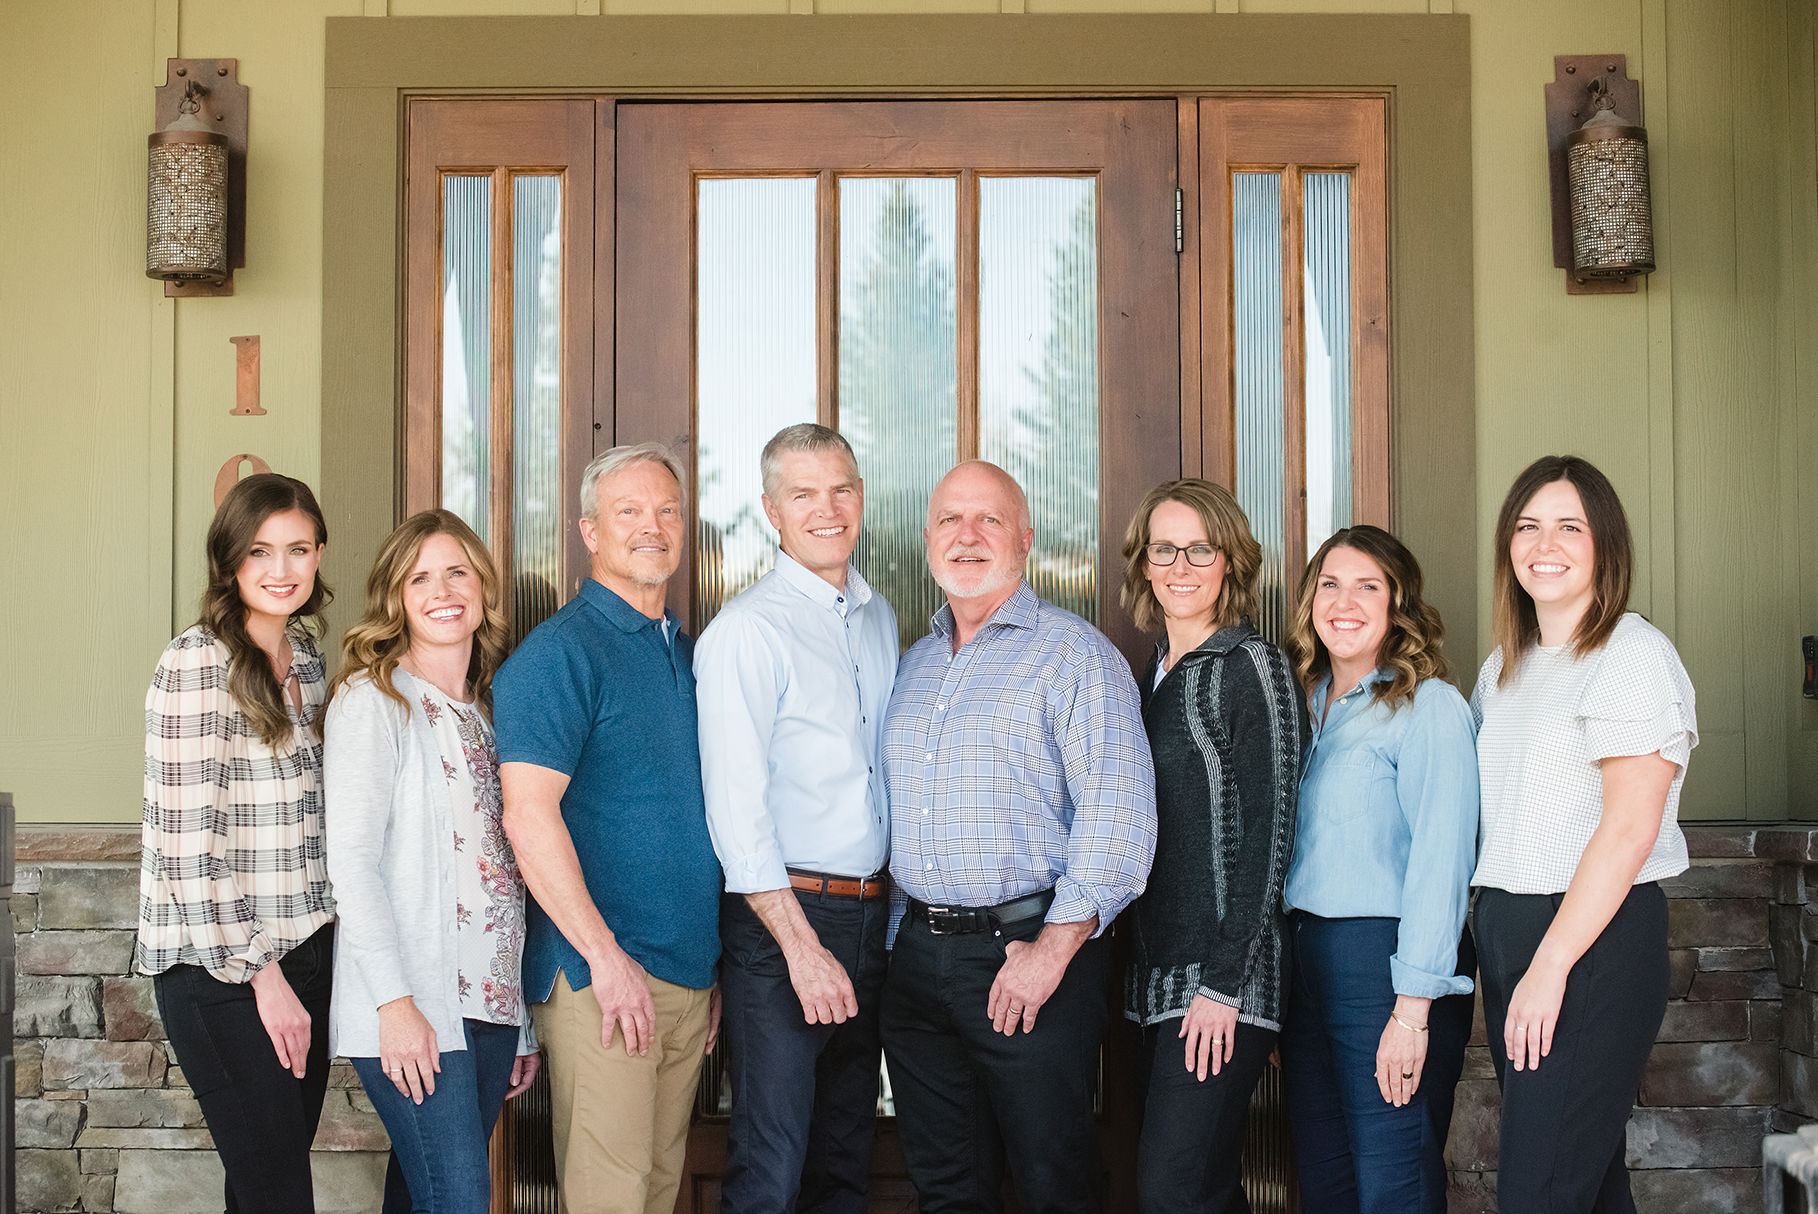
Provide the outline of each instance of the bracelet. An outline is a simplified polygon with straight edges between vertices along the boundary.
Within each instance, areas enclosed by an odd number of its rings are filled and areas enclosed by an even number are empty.
[[[1397,1013],[1392,1010],[1391,1017],[1395,1022],[1405,1029],[1411,1032],[1424,1033],[1428,1031],[1429,1025],[1414,1025],[1402,1019]]]

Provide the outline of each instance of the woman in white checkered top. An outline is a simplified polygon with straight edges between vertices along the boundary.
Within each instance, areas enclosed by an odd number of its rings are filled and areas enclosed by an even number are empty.
[[[135,968],[151,976],[165,1030],[212,1133],[226,1173],[226,1211],[313,1211],[309,1152],[325,1095],[334,911],[324,856],[320,715],[326,664],[313,639],[331,592],[316,576],[327,534],[323,515],[307,484],[275,473],[241,480],[222,500],[207,535],[208,576],[199,621],[171,642],[162,655],[147,696],[141,896]]]
[[[1697,738],[1693,690],[1671,641],[1638,614],[1626,612],[1633,560],[1626,516],[1610,482],[1586,460],[1544,457],[1519,475],[1502,508],[1496,529],[1493,619],[1497,648],[1483,666],[1471,703],[1477,717],[1482,809],[1474,924],[1492,1055],[1503,1094],[1497,1200],[1507,1211],[1634,1211],[1625,1163],[1625,1127],[1667,1000],[1666,902],[1657,882],[1687,868],[1686,846],[1676,818],[1680,789]]]

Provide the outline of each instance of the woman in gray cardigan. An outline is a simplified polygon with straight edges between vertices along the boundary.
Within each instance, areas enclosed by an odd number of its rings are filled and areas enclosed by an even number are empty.
[[[326,719],[325,789],[328,869],[345,922],[336,944],[329,1052],[349,1057],[391,1137],[394,1151],[385,1211],[481,1214],[490,1202],[487,1142],[505,1098],[528,1089],[539,1067],[533,1028],[523,1000],[520,973],[524,931],[524,886],[501,822],[502,805],[490,714],[490,683],[508,644],[499,580],[485,546],[457,515],[438,509],[414,515],[388,537],[368,581],[366,615],[347,633]]]
[[[1216,1214],[1249,1210],[1239,1179],[1248,1105],[1280,1030],[1285,946],[1281,897],[1293,840],[1300,757],[1309,731],[1304,703],[1283,653],[1251,626],[1261,550],[1231,493],[1204,480],[1186,479],[1159,485],[1146,496],[1126,534],[1124,602],[1141,628],[1164,635],[1140,683],[1144,721],[1156,769],[1158,845],[1146,889],[1125,917],[1131,938],[1125,1012],[1143,1031],[1138,1072],[1146,1093],[1137,1167],[1138,1210],[1145,1214],[1190,1210]]]

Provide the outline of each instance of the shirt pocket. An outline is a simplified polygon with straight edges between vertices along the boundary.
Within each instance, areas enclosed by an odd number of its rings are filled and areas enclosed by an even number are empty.
[[[1299,805],[1299,816],[1334,825],[1350,823],[1366,815],[1380,795],[1376,786],[1392,774],[1392,768],[1380,757],[1366,746],[1346,750],[1325,760],[1317,770]]]

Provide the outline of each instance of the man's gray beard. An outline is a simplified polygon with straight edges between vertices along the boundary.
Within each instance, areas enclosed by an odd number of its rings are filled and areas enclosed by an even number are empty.
[[[950,599],[984,598],[993,596],[1014,585],[1020,578],[1020,571],[1012,567],[1002,567],[995,569],[979,584],[978,588],[970,593],[959,593],[948,579],[935,570],[935,563],[931,560],[929,564],[931,574],[937,583]]]

